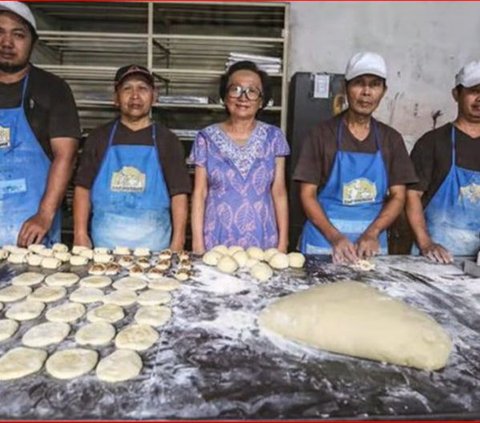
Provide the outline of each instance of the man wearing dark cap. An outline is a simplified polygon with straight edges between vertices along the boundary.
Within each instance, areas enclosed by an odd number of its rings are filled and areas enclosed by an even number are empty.
[[[420,182],[408,186],[406,211],[416,242],[419,252],[433,261],[441,263],[453,262],[453,256],[472,256],[478,254],[480,247],[480,61],[476,60],[467,64],[457,73],[452,94],[457,104],[457,116],[454,121],[424,134],[416,143],[411,154]]]
[[[176,136],[166,128],[152,121],[150,114],[156,95],[153,76],[146,68],[136,65],[130,65],[118,69],[114,83],[114,101],[120,112],[119,118],[95,129],[87,139],[75,180],[74,211],[74,245],[114,248],[120,246],[132,248],[143,247],[155,251],[169,247],[176,252],[184,247],[188,207],[187,196],[191,192],[190,180],[186,166],[183,148]],[[89,218],[91,214],[90,231]]]
[[[37,36],[35,19],[27,5],[14,1],[0,1],[0,221],[0,245],[11,244],[27,246],[33,243],[42,243],[49,245],[60,241],[61,219],[59,211],[72,171],[80,136],[80,128],[77,111],[71,91],[65,81],[50,73],[33,66],[29,61]]]

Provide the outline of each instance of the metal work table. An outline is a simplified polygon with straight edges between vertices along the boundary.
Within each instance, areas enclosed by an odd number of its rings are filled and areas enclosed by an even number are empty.
[[[195,261],[195,276],[173,293],[171,322],[159,329],[160,339],[152,348],[141,354],[145,366],[137,378],[126,383],[108,384],[100,382],[93,372],[83,377],[68,381],[55,380],[44,371],[15,381],[0,382],[0,418],[47,419],[131,419],[208,418],[212,419],[249,418],[275,419],[370,418],[480,418],[480,279],[469,278],[455,265],[436,265],[418,257],[391,256],[377,258],[375,271],[362,272],[309,259],[305,270],[289,270],[277,273],[267,284],[256,284],[244,273],[228,277]],[[454,342],[454,349],[444,370],[430,372],[322,352],[283,340],[261,332],[256,325],[256,317],[261,309],[278,297],[307,288],[312,285],[343,279],[353,279],[365,282],[430,314],[447,330]],[[21,337],[28,328],[44,320],[44,312],[39,320],[22,324],[14,339],[0,344],[0,353],[20,344]],[[3,266],[0,271],[0,285],[24,268],[17,266]],[[59,346],[48,347],[48,352],[75,346],[74,335],[79,326],[77,322],[68,338]],[[128,316],[116,325],[117,330],[131,322],[137,306],[127,308]],[[98,351],[102,357],[110,353],[114,347],[110,345]]]

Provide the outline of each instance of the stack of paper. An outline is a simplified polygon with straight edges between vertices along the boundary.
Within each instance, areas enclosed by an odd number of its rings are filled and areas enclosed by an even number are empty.
[[[247,60],[256,63],[259,68],[269,74],[281,73],[282,62],[282,58],[258,55],[232,52],[229,55],[228,61],[226,63],[226,70],[233,64],[237,62]]]

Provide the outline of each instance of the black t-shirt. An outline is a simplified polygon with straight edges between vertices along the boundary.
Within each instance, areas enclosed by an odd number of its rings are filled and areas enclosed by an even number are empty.
[[[50,142],[52,138],[64,137],[80,139],[81,133],[79,119],[74,99],[70,88],[64,80],[53,74],[31,65],[24,107],[29,124],[46,154],[51,160],[53,156]],[[19,107],[21,102],[24,78],[16,83],[10,84],[0,83],[0,109]]]
[[[426,133],[417,141],[411,153],[411,158],[416,169],[417,174],[419,178],[419,182],[408,186],[409,190],[423,191],[422,202],[423,206],[426,207],[443,182],[450,169],[452,161],[452,143],[451,136],[452,124],[449,123],[441,127]],[[456,128],[455,130],[456,146],[456,166],[475,171],[480,171],[480,138],[472,138]]]
[[[343,118],[343,114],[320,123],[311,130],[304,141],[293,177],[295,181],[311,183],[318,186],[318,191],[321,191],[329,179],[337,151],[337,133],[339,120]],[[418,180],[401,135],[394,129],[378,121],[372,119],[376,124],[378,129],[379,145],[387,173],[389,186],[410,184]],[[374,153],[378,150],[373,129],[364,141],[357,140],[344,124],[343,129],[343,135],[340,145],[342,151],[365,153]]]
[[[191,182],[186,164],[183,146],[175,134],[162,125],[156,123],[156,141],[159,155],[159,159],[170,196],[191,192]],[[73,183],[87,189],[91,189],[98,173],[107,148],[110,134],[115,121],[112,121],[93,130],[87,138],[81,155],[78,169]],[[111,145],[153,145],[151,126],[134,132],[120,122]]]

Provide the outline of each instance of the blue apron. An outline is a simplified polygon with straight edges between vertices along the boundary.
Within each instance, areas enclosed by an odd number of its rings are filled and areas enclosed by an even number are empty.
[[[317,199],[330,222],[354,244],[365,230],[378,216],[384,204],[384,199],[388,190],[388,182],[379,142],[377,124],[372,120],[375,139],[377,149],[376,153],[360,153],[341,151],[341,143],[343,132],[343,123],[340,119],[337,131],[337,151],[330,176],[323,190],[318,194]],[[311,221],[307,220],[304,226],[300,243],[300,249],[305,254],[331,254],[333,248],[329,242]],[[379,237],[381,253],[386,255],[387,249],[387,240],[386,233],[384,230]]]
[[[456,141],[454,124],[452,126],[451,134],[452,152],[452,163],[449,172],[436,193],[434,195],[425,209],[425,217],[428,231],[433,241],[442,245],[454,255],[463,256],[471,256],[476,255],[480,248],[480,172],[466,169],[456,166],[456,153],[455,149]]]
[[[40,145],[28,122],[24,109],[24,104],[29,77],[28,73],[23,82],[21,103],[19,107],[13,108],[0,109],[0,245],[17,244],[18,235],[23,223],[38,212],[39,206],[46,189],[51,162]],[[48,246],[60,241],[61,229],[61,215],[59,210],[55,216],[51,228],[44,238],[43,243]]]
[[[116,120],[110,133],[106,152],[91,192],[92,209],[91,233],[94,246],[113,248],[117,246],[125,246],[130,248],[143,247],[158,251],[168,247],[170,243],[171,233],[170,198],[158,157],[156,141],[156,125],[152,123],[152,136],[153,146],[117,145],[112,144],[118,125]]]

